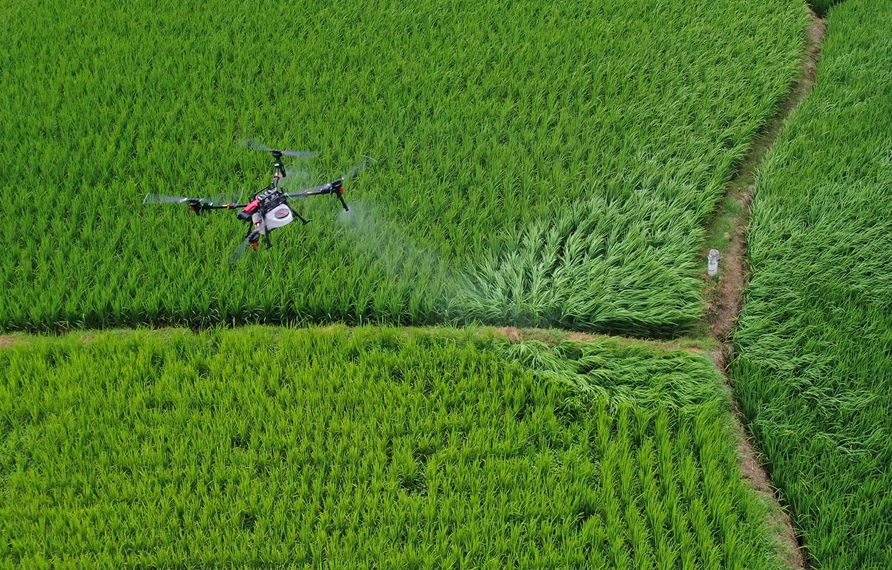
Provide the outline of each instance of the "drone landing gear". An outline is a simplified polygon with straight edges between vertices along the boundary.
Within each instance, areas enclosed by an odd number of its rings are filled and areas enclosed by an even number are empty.
[[[291,205],[286,203],[286,204],[294,216],[300,220],[304,225],[308,224],[311,220],[303,218]]]
[[[261,232],[255,230],[248,233],[246,237],[246,241],[250,244],[253,249],[257,250],[260,244]],[[273,246],[271,239],[271,232],[266,232],[265,248],[270,250]]]

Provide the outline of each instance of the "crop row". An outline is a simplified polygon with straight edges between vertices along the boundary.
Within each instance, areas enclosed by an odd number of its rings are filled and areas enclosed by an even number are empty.
[[[800,54],[806,12],[799,1],[777,0],[755,4],[743,0],[586,3],[572,0],[553,3],[485,1],[466,4],[431,0],[406,6],[384,2],[311,2],[287,9],[268,3],[205,2],[201,10],[178,2],[27,2],[2,7],[0,32],[7,40],[0,58],[0,185],[2,226],[0,330],[32,330],[141,324],[315,321],[422,323],[449,321],[525,322],[657,335],[690,324],[701,311],[696,259],[704,224],[733,168],[786,91]],[[279,231],[276,247],[233,267],[223,263],[245,230],[230,213],[198,219],[184,209],[140,205],[145,193],[209,196],[255,191],[268,182],[269,157],[235,148],[234,143],[248,136],[272,145],[321,151],[313,166],[318,181],[340,175],[363,154],[378,158],[378,167],[347,183],[351,213],[338,217],[336,201],[321,198],[294,204],[314,223]]]
[[[136,567],[301,564],[355,567],[423,566],[427,567],[774,568],[776,560],[761,506],[742,481],[728,424],[727,398],[707,360],[686,353],[661,353],[607,341],[546,347],[530,343],[509,347],[482,332],[339,328],[292,330],[255,327],[197,334],[180,331],[79,334],[50,339],[30,338],[0,349],[0,532],[0,567]]]
[[[892,27],[892,3],[849,0],[830,9],[828,34],[820,62],[818,83],[769,155],[757,184],[749,242],[753,276],[740,328],[735,337],[740,355],[734,368],[737,389],[763,451],[771,465],[774,480],[789,503],[814,568],[892,568],[892,339],[892,236],[888,197],[892,186],[892,77],[887,70],[892,53],[887,31]]]

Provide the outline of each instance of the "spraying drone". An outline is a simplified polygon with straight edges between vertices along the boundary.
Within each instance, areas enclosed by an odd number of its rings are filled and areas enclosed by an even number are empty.
[[[285,192],[280,186],[281,181],[292,171],[283,167],[282,156],[309,158],[316,156],[314,152],[273,149],[249,139],[245,144],[248,149],[266,151],[273,155],[273,178],[270,184],[252,196],[248,203],[229,203],[230,196],[222,196],[211,198],[193,198],[154,194],[148,194],[142,203],[187,203],[192,211],[199,215],[206,211],[224,209],[229,210],[238,209],[237,218],[250,224],[245,238],[229,257],[230,262],[238,261],[250,245],[257,250],[261,236],[266,236],[267,247],[272,247],[270,236],[271,232],[292,222],[296,218],[306,225],[310,220],[304,218],[288,203],[288,199],[297,199],[323,195],[331,195],[338,198],[345,211],[350,211],[343,197],[344,189],[342,183],[368,167],[372,160],[367,156],[344,176],[325,184],[291,193]]]

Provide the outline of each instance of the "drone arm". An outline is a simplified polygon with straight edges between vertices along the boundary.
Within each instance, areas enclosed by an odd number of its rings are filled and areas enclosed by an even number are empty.
[[[249,204],[214,204],[212,205],[203,205],[202,209],[208,210],[223,209],[233,209],[244,208]]]
[[[343,197],[343,185],[342,187],[343,178],[329,183],[297,193],[285,194],[286,197],[291,198],[304,198],[312,196],[333,194],[337,196],[346,211],[350,211]]]
[[[310,196],[323,195],[332,193],[332,183],[327,183],[327,184],[313,188],[305,190],[301,192],[295,193],[289,193],[285,194],[286,197],[291,198],[305,198]]]

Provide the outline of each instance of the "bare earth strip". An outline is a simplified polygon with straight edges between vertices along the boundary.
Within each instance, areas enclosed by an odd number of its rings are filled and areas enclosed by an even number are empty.
[[[711,235],[728,241],[721,251],[718,278],[703,277],[707,284],[707,310],[705,319],[710,335],[720,344],[711,354],[713,361],[733,388],[733,380],[728,375],[728,366],[732,357],[733,334],[743,303],[743,294],[748,284],[750,275],[747,260],[746,230],[754,188],[754,179],[759,165],[778,137],[785,123],[811,91],[817,76],[817,64],[826,31],[826,22],[811,11],[811,24],[807,39],[807,50],[800,75],[780,109],[756,142],[731,184],[723,206],[716,214]],[[773,503],[774,525],[781,534],[780,538],[785,546],[784,555],[789,566],[797,570],[808,569],[808,564],[783,502],[773,486],[748,433],[744,426],[744,419],[735,401],[734,409],[736,428],[739,435],[738,447],[741,470],[754,489]]]
[[[8,346],[13,344],[16,343],[16,338],[11,336],[0,336],[0,347]]]
[[[806,39],[806,51],[800,74],[780,108],[757,140],[732,181],[723,203],[716,211],[713,226],[707,233],[725,244],[720,249],[721,259],[717,278],[710,278],[705,273],[707,307],[704,319],[703,333],[708,327],[709,335],[719,346],[711,351],[712,361],[733,389],[733,380],[728,375],[728,367],[732,354],[733,334],[742,306],[744,292],[750,277],[747,261],[746,230],[754,187],[754,178],[761,162],[778,137],[787,120],[811,91],[817,76],[817,65],[826,30],[826,21],[810,11],[812,24]],[[788,566],[796,570],[806,570],[808,565],[784,503],[773,486],[745,427],[736,399],[732,398],[735,429],[738,435],[738,452],[742,474],[754,490],[772,504],[772,526],[783,546],[783,555]],[[555,342],[554,332],[506,327],[496,331],[513,343],[532,339]],[[698,346],[676,341],[653,343],[663,348],[680,348],[701,352]],[[596,337],[574,332],[572,336],[559,335],[562,339],[591,340]],[[707,253],[704,249],[703,260]]]

